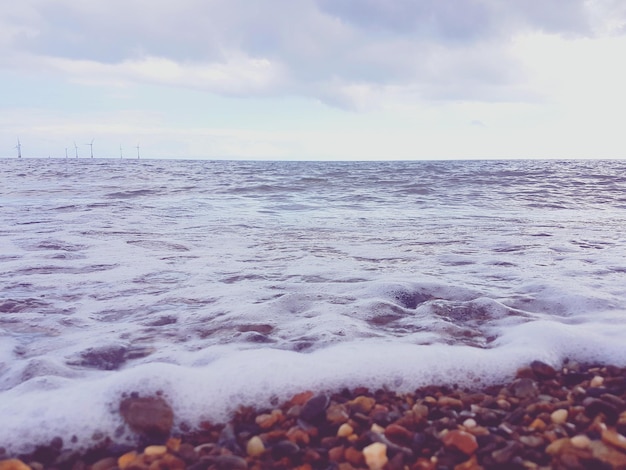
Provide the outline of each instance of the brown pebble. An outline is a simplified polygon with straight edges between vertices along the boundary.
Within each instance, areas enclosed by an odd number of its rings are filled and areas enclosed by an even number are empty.
[[[367,414],[371,411],[375,404],[375,400],[373,398],[364,396],[358,396],[353,400],[348,403],[353,412]]]
[[[106,470],[111,469],[115,467],[117,467],[117,459],[113,457],[109,457],[99,460],[91,465],[91,470]]]
[[[340,437],[347,437],[353,434],[354,433],[354,429],[350,424],[346,423],[343,423],[339,428],[337,432],[337,436]]]
[[[118,467],[122,470],[126,469],[131,463],[137,459],[138,455],[139,454],[135,451],[131,451],[131,452],[126,453],[121,456],[117,459],[117,463]]]
[[[169,434],[173,423],[174,414],[168,403],[162,397],[130,397],[123,400],[120,404],[120,412],[125,421],[134,431],[148,435],[152,435],[163,436]]]
[[[472,455],[477,450],[478,446],[475,436],[465,431],[459,430],[453,430],[443,434],[442,441],[444,446],[456,449],[467,455]]]
[[[364,461],[364,457],[362,452],[358,450],[353,447],[348,447],[344,453],[344,457],[346,461],[353,465],[358,466],[356,467],[363,465]]]
[[[0,470],[31,470],[31,468],[19,459],[9,459],[0,461]]]
[[[606,429],[601,434],[602,441],[626,452],[626,437],[618,433],[614,430]]]
[[[328,407],[326,411],[326,419],[329,423],[334,424],[341,424],[347,422],[349,418],[349,415],[345,405],[341,404],[333,404]]]
[[[405,445],[411,442],[413,437],[414,433],[410,431],[406,428],[400,425],[396,424],[391,424],[385,428],[384,433],[385,437],[394,442]]]
[[[328,459],[332,462],[338,462],[342,461],[344,457],[345,447],[343,446],[339,446],[329,449],[328,454]]]

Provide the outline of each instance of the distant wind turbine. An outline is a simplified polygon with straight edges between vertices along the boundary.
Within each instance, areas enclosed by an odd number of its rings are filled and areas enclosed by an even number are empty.
[[[78,147],[75,141],[74,140],[75,154],[75,158],[79,158],[78,151]]]
[[[20,158],[22,158],[21,149],[21,143],[19,138],[18,136],[17,143],[17,144],[15,148],[17,149],[18,153],[17,157]]]
[[[136,147],[137,151],[137,159],[141,158],[140,157],[140,155],[139,151],[140,147],[138,143]]]
[[[124,158],[123,157],[122,147],[120,144],[120,159]]]
[[[65,157],[67,160],[68,156],[68,149],[66,146],[65,151]]]
[[[91,156],[92,160],[94,158],[93,155],[93,143],[95,139],[92,139],[90,143],[86,144],[84,144],[90,146],[91,150]]]

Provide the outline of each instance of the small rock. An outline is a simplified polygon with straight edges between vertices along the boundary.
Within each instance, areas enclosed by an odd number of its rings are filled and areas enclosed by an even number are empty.
[[[395,443],[398,443],[404,445],[408,445],[412,441],[414,433],[410,431],[406,428],[400,425],[396,424],[391,424],[385,428],[384,433],[385,437]]]
[[[511,390],[515,397],[521,399],[533,398],[538,395],[539,391],[535,381],[529,378],[521,378],[515,380],[511,385]]]
[[[461,400],[451,397],[445,396],[441,396],[438,400],[438,405],[442,407],[449,407],[457,409],[462,409],[463,407],[463,403]]]
[[[593,377],[590,382],[590,387],[594,388],[598,387],[602,387],[604,383],[604,378],[601,376],[597,376],[597,375]]]
[[[370,470],[382,470],[387,463],[388,462],[388,458],[386,454],[387,450],[387,446],[382,443],[376,442],[364,448],[362,452],[366,463]]]
[[[466,428],[471,429],[476,427],[477,426],[477,422],[472,418],[468,418],[463,422],[463,426]]]
[[[623,453],[600,441],[591,441],[589,446],[592,452],[593,457],[608,465],[616,469],[622,469],[626,468],[626,454]]]
[[[475,436],[465,431],[457,430],[453,430],[443,434],[442,441],[444,446],[456,449],[467,455],[471,455],[477,450],[478,446]]]
[[[120,412],[125,421],[134,431],[148,435],[164,436],[169,434],[173,423],[173,411],[167,402],[159,397],[131,397],[123,400],[120,404]]]
[[[552,423],[557,424],[562,424],[566,422],[568,417],[568,411],[565,409],[558,409],[551,413],[551,416],[550,416]]]
[[[31,470],[31,468],[19,459],[9,459],[0,461],[0,470]]]
[[[538,360],[531,362],[530,366],[533,372],[538,378],[543,379],[548,379],[556,377],[556,370],[551,366]]]
[[[344,404],[333,404],[327,408],[326,413],[326,419],[329,423],[334,424],[341,424],[347,422],[349,418],[349,414]]]
[[[353,400],[348,403],[353,412],[367,414],[371,411],[375,404],[374,398],[363,396],[358,396]]]
[[[588,448],[591,441],[586,435],[582,434],[574,436],[570,440],[571,444],[575,447],[580,449],[584,449]]]
[[[269,414],[261,414],[256,417],[255,420],[256,423],[261,429],[266,430],[273,426],[279,421],[282,416],[282,412],[279,410],[274,410]]]
[[[517,441],[512,441],[508,443],[503,448],[493,451],[491,455],[495,462],[501,465],[509,462],[519,453],[521,446]]]
[[[364,462],[364,456],[362,452],[358,450],[353,447],[348,447],[344,453],[344,457],[346,461],[355,466],[360,467]]]
[[[601,437],[602,441],[626,452],[626,437],[620,434],[615,431],[610,429],[605,429],[602,433]]]
[[[519,441],[524,445],[528,447],[534,448],[538,448],[544,444],[544,439],[540,436],[532,435],[528,435],[530,436],[521,436],[519,437]]]
[[[132,451],[124,454],[120,456],[117,460],[117,464],[120,469],[123,470],[130,466],[131,463],[135,461],[138,457],[138,453],[136,451]]]
[[[216,468],[220,470],[247,470],[248,466],[246,460],[240,457],[232,455],[223,455],[216,457],[214,463]]]
[[[325,395],[317,395],[308,400],[303,406],[300,414],[300,418],[307,422],[311,422],[322,416],[329,404],[329,398]]]
[[[246,451],[248,455],[254,457],[260,455],[265,452],[265,446],[263,442],[260,437],[254,435],[248,442],[246,447]]]
[[[354,429],[353,428],[350,424],[346,423],[343,423],[339,428],[337,432],[337,436],[340,437],[347,437],[353,434],[354,433]]]
[[[117,459],[113,457],[107,457],[109,458],[104,458],[100,460],[99,460],[91,465],[91,470],[108,470],[117,467]]]
[[[275,444],[272,448],[272,454],[274,458],[278,459],[295,455],[300,451],[300,447],[296,444],[288,440],[282,440]]]

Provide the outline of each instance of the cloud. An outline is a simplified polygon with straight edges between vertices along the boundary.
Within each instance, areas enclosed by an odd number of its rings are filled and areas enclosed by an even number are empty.
[[[437,0],[269,0],[254,2],[243,0],[92,0],[84,3],[73,0],[25,0],[11,3],[0,12],[0,50],[5,52],[4,66],[45,70],[80,83],[153,84],[199,89],[218,94],[272,96],[280,94],[303,96],[348,109],[364,109],[385,103],[390,96],[410,96],[416,100],[524,101],[537,99],[527,85],[526,70],[514,54],[514,38],[528,33],[590,37],[601,31],[616,34],[624,31],[626,8],[619,0],[553,0],[547,3],[524,0],[467,0],[447,3]]]

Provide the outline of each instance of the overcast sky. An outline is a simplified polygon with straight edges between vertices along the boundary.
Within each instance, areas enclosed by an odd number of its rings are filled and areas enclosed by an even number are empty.
[[[45,0],[5,1],[0,11],[0,156],[15,156],[18,136],[24,157],[76,155],[88,157],[92,138],[95,157],[123,157],[136,157],[138,144],[142,157],[282,159],[587,158],[626,158],[626,0]]]

